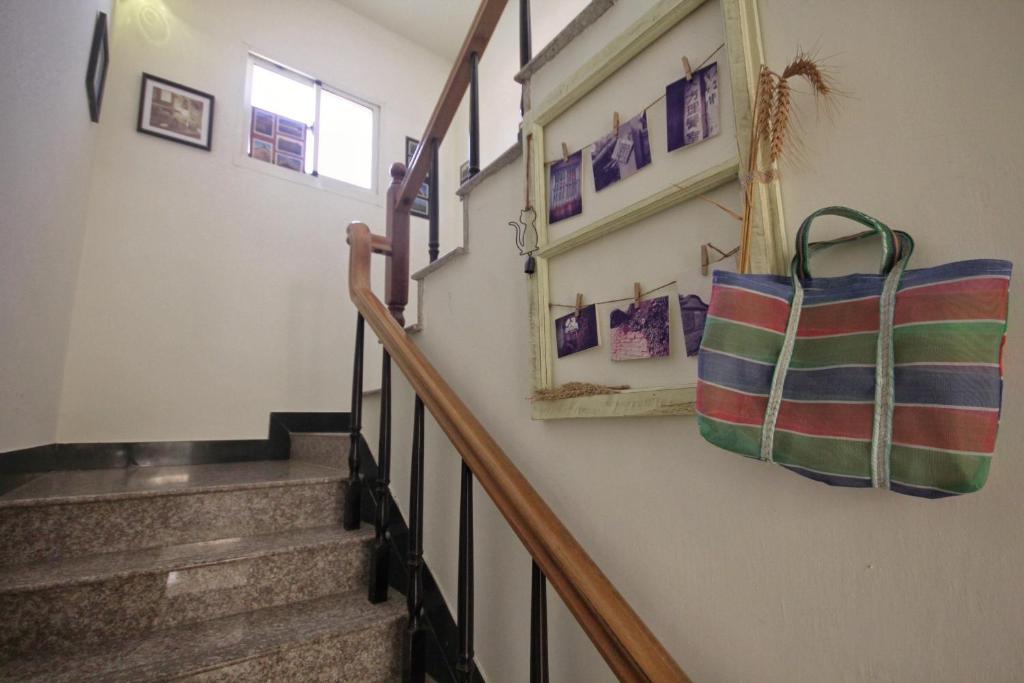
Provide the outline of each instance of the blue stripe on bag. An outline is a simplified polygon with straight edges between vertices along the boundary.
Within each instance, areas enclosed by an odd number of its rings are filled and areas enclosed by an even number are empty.
[[[700,379],[704,381],[749,393],[762,394],[768,394],[774,370],[774,366],[757,363],[703,349],[698,359],[698,374]]]
[[[996,409],[1000,407],[1001,381],[999,367],[956,367],[914,366],[914,367],[895,367],[895,399],[897,403],[971,407]]]

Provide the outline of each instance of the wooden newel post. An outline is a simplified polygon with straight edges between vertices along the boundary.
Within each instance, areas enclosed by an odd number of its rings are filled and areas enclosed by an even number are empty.
[[[390,167],[391,183],[387,191],[386,234],[391,246],[391,256],[386,260],[385,275],[385,301],[392,315],[400,325],[405,326],[404,309],[408,302],[410,241],[409,236],[409,207],[398,206],[401,185],[407,170],[404,164],[396,162]]]

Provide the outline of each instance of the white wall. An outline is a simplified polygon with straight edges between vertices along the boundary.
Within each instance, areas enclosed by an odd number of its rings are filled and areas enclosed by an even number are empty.
[[[0,91],[5,95],[0,117],[5,135],[0,136],[0,328],[0,452],[53,442],[57,433],[58,411],[71,316],[73,295],[84,229],[92,160],[98,129],[90,120],[84,84],[97,10],[110,13],[111,0],[81,0],[72,4],[49,0],[0,2]]]
[[[521,86],[512,79],[520,69],[519,42],[519,1],[508,2],[479,66],[481,141],[481,167],[485,166],[516,142],[521,119],[520,112]],[[588,4],[590,0],[542,0],[531,2],[531,32],[533,53],[537,54],[547,44]],[[456,135],[460,134],[459,129],[453,129]]]
[[[425,282],[426,330],[415,339],[694,680],[730,682],[1019,681],[1024,670],[1024,597],[1018,574],[1024,559],[1024,514],[1021,404],[1024,400],[1024,293],[1019,272],[1012,283],[1003,424],[988,486],[979,493],[933,502],[879,491],[832,488],[712,447],[701,440],[693,418],[660,418],[541,422],[530,421],[526,283],[508,234],[494,227],[494,216],[513,212],[521,198],[520,171],[513,165],[475,190],[469,199],[472,254],[430,275]],[[1018,123],[1024,100],[1015,66],[1024,62],[1024,4],[1006,1],[975,5],[921,0],[832,4],[760,0],[768,63],[780,68],[800,46],[820,45],[849,95],[834,123],[819,120],[805,106],[803,163],[785,170],[783,193],[790,225],[823,204],[840,203],[860,208],[912,233],[919,241],[913,264],[920,267],[969,257],[1023,258],[1024,129]],[[519,681],[528,679],[529,559],[478,487],[476,527],[476,643],[479,662],[489,681]],[[454,606],[456,590],[458,459],[431,421],[427,426],[426,558]],[[550,595],[552,679],[607,682],[614,679],[557,598]],[[404,383],[395,393],[393,492],[406,500],[412,397]],[[593,54],[648,3],[621,2],[583,36],[567,57]],[[369,403],[364,421],[373,432],[377,406]],[[569,74],[577,66],[556,63],[549,67]],[[833,258],[833,270],[850,266]]]
[[[450,67],[443,60],[329,0],[255,4],[240,0],[121,0],[116,17],[118,38],[113,54],[97,156],[62,399],[59,435],[62,442],[263,437],[270,410],[348,410],[355,311],[347,298],[345,227],[352,219],[367,222],[375,232],[385,232],[383,200],[390,162],[404,160],[404,137],[420,135]],[[321,189],[244,157],[246,58],[251,49],[381,106],[379,189],[377,196],[361,199]],[[135,132],[142,71],[209,92],[216,97],[212,153]],[[442,204],[443,249],[461,238],[461,206],[453,199]],[[426,264],[426,220],[413,219],[413,268]],[[457,157],[442,158],[442,191],[452,192],[456,185]],[[367,386],[375,386],[379,360],[367,366]],[[416,320],[413,295],[408,319]]]

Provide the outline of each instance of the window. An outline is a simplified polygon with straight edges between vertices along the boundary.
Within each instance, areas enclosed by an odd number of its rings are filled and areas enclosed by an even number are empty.
[[[250,55],[250,90],[249,103],[251,111],[247,150],[250,157],[301,173],[331,178],[360,188],[373,189],[375,176],[377,108],[314,79],[255,55]]]

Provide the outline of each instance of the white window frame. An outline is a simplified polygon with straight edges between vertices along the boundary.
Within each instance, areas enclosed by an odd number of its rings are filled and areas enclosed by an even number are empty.
[[[382,205],[380,190],[380,106],[366,99],[337,88],[294,68],[287,66],[250,49],[246,53],[246,77],[242,110],[244,118],[241,130],[239,153],[235,160],[238,165],[301,184],[331,191],[351,198],[369,202],[378,206]],[[265,162],[253,159],[249,155],[250,129],[252,118],[251,92],[253,69],[257,65],[274,71],[284,76],[313,87],[315,95],[315,120],[313,126],[313,173],[300,173]],[[372,152],[371,187],[367,188],[327,176],[316,173],[319,154],[319,121],[321,94],[322,90],[369,108],[372,113],[373,137],[371,145]]]

